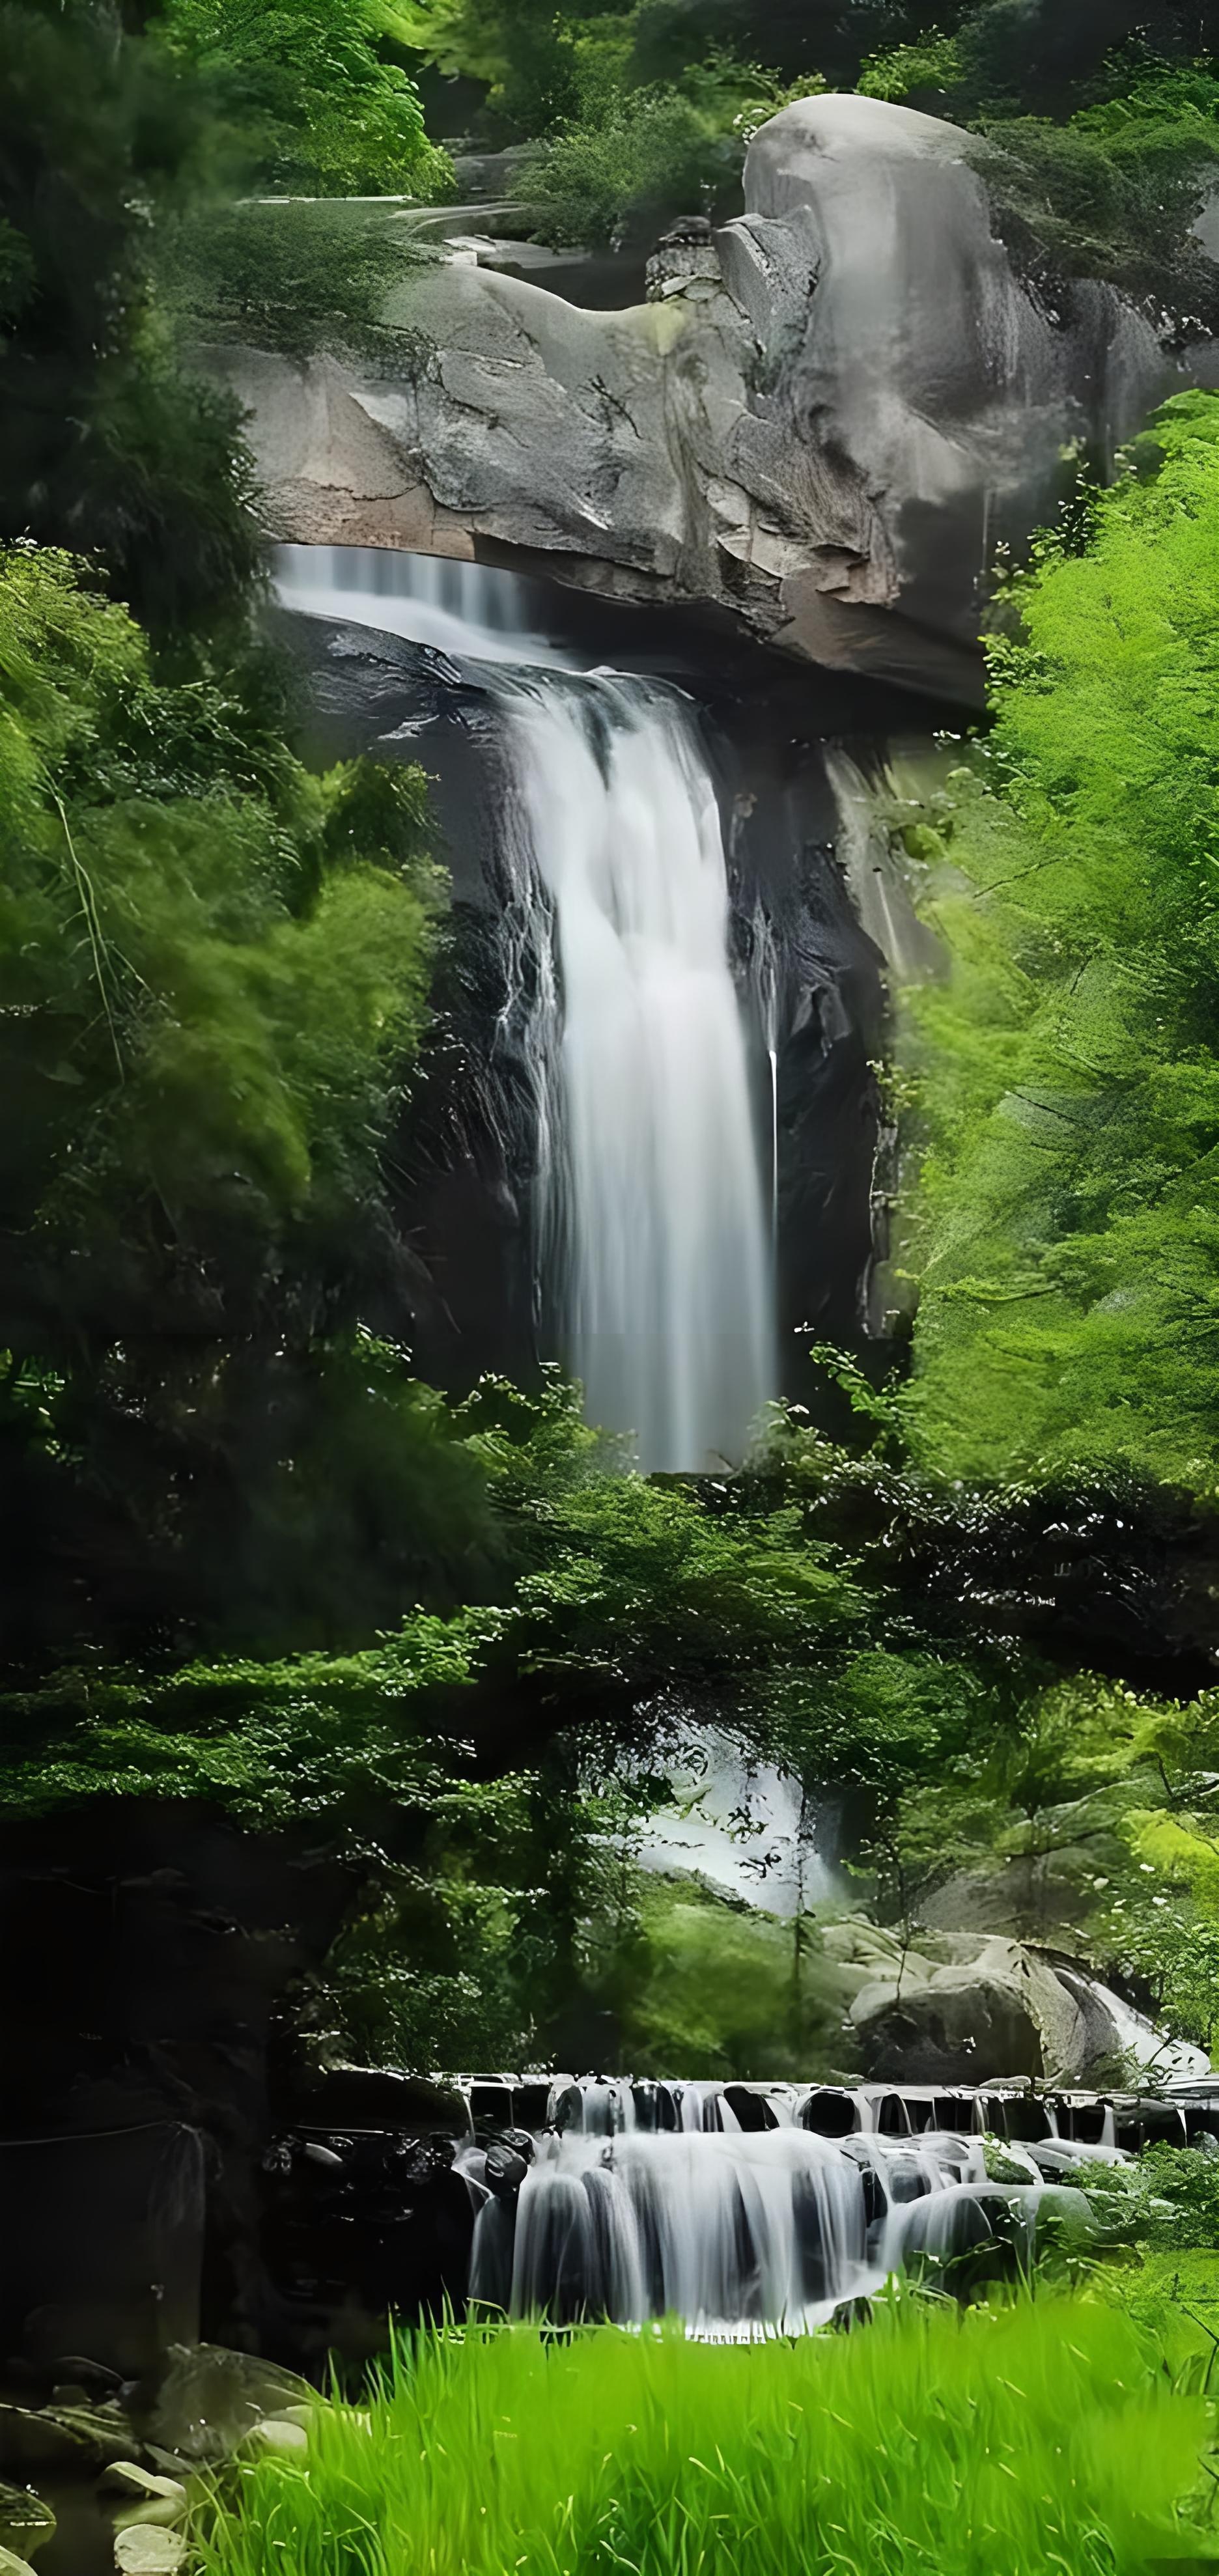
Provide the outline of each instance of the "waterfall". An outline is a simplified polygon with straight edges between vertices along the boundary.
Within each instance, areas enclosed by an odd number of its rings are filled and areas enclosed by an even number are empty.
[[[629,2324],[676,2314],[693,2333],[717,2337],[812,2330],[845,2304],[871,2295],[909,2263],[982,2251],[984,2262],[1028,2262],[1046,2209],[1085,2237],[1092,2223],[1087,2194],[1089,2168],[1124,2164],[1142,2135],[1137,2101],[1122,2113],[1124,2145],[1115,2145],[1112,2104],[1102,2138],[1098,2096],[1041,2095],[1019,2084],[946,2095],[929,2086],[859,2086],[558,2076],[552,2079],[460,2078],[475,2133],[456,2159],[475,2208],[469,2289],[475,2306],[570,2321],[587,2314]],[[987,2171],[1000,2140],[1002,2181]]]
[[[594,2138],[562,2139],[532,2167],[520,2191],[510,2301],[514,2315],[601,2313],[625,2324],[651,2316],[680,2315],[702,2333],[755,2324],[796,2330],[814,2323],[869,2282],[865,2208],[860,2170],[830,2145],[790,2130],[755,2135],[684,2132],[653,2136],[627,2134],[607,2149]]]
[[[465,561],[401,553],[388,549],[283,545],[276,550],[277,589],[285,605],[300,613],[371,626],[458,659],[559,669],[574,667],[570,657],[529,623],[530,589],[511,573]]]
[[[753,1418],[773,1388],[769,1226],[756,1137],[745,1028],[730,965],[728,887],[718,808],[686,704],[672,688],[606,673],[552,683],[517,679],[504,693],[524,836],[539,892],[552,911],[564,1015],[557,1050],[563,1156],[543,1174],[542,1240],[555,1248],[571,1363],[584,1384],[590,1419],[635,1436],[645,1469],[693,1470],[740,1459]]]
[[[593,2124],[541,2138],[519,2184],[514,2224],[502,2198],[488,2191],[475,2221],[469,2292],[476,2305],[569,2321],[585,2315],[627,2324],[679,2316],[693,2333],[716,2337],[813,2330],[850,2301],[873,2295],[913,2257],[950,2257],[997,2239],[1027,2261],[1045,2202],[1086,2230],[1090,2215],[1081,2184],[1088,2161],[1109,2161],[1103,2150],[1062,2151],[1049,2176],[1018,2144],[1004,2149],[1012,2171],[1002,2185],[989,2180],[981,2137],[933,2132],[915,2140],[861,2132],[841,2142],[812,2133],[791,2120],[762,2130],[700,2125],[700,2106],[673,2131]]]
[[[584,1385],[588,1418],[632,1439],[644,1470],[696,1471],[740,1460],[752,1421],[775,1387],[770,1174],[761,1168],[746,1026],[731,967],[728,877],[718,806],[690,702],[672,685],[608,671],[580,672],[530,624],[522,588],[494,569],[394,555],[353,560],[357,550],[282,549],[281,594],[296,609],[374,624],[478,664],[502,712],[512,793],[500,850],[509,885],[507,956],[529,949],[527,1049],[537,1108],[535,1236],[544,1310],[557,1314],[564,1356]]]

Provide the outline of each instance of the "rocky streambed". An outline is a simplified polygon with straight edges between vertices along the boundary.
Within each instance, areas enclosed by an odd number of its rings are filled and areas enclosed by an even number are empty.
[[[191,2519],[205,2508],[225,2463],[305,2449],[313,2395],[307,2383],[267,2360],[205,2344],[169,2347],[154,2371],[132,2381],[83,2356],[62,2356],[58,2367],[69,2376],[54,2382],[47,2402],[36,2403],[33,2390],[0,2398],[0,2576],[27,2576],[34,2560],[41,2576],[174,2576],[189,2555]]]

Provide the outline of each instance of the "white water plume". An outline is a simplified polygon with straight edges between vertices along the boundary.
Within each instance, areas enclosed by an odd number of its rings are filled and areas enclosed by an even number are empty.
[[[564,1357],[583,1383],[589,1419],[632,1440],[643,1470],[713,1470],[742,1458],[752,1421],[775,1389],[771,1186],[762,1173],[746,1026],[730,963],[730,896],[718,805],[689,702],[666,684],[604,671],[583,673],[531,626],[521,584],[492,568],[389,553],[292,547],[279,550],[280,595],[291,608],[390,630],[478,665],[501,708],[512,791],[501,823],[500,854],[509,885],[502,946],[509,988],[500,1034],[512,1036],[525,1062],[535,1101],[535,1245],[541,1314],[556,1318]]]
[[[762,2131],[702,2125],[702,2103],[679,2129],[657,2133],[618,2123],[609,2102],[599,2100],[587,2126],[543,2138],[520,2186],[513,2231],[502,2204],[488,2197],[475,2223],[471,2297],[490,2306],[504,2301],[513,2316],[602,2317],[624,2324],[677,2315],[692,2333],[716,2338],[810,2331],[854,2299],[870,2297],[914,2255],[957,2255],[998,2235],[1026,2261],[1033,2248],[1039,2213],[1048,2205],[1086,2230],[1090,2211],[1077,2183],[1090,2151],[1080,2148],[1068,2184],[1047,2181],[1030,2155],[1018,2146],[1005,2151],[1016,2171],[1002,2185],[989,2180],[983,2140],[945,2132],[905,2140],[859,2134],[841,2142],[813,2134],[791,2119]]]
[[[284,545],[276,550],[276,585],[283,604],[298,613],[369,626],[444,653],[453,659],[558,669],[573,668],[572,657],[529,625],[524,587],[512,573],[462,560],[403,553],[389,549]]]
[[[564,2138],[544,2150],[522,2186],[517,2218],[511,2297],[513,2314],[598,2312],[624,2323],[678,2314],[697,2332],[724,2333],[753,2325],[802,2330],[827,2317],[840,2300],[871,2286],[863,2194],[858,2170],[835,2147],[791,2129],[756,2134],[682,2132],[660,2136],[625,2133],[609,2148],[588,2137]]]
[[[533,681],[513,688],[510,745],[538,888],[552,909],[563,1005],[557,1055],[563,1155],[541,1174],[543,1240],[556,1255],[569,1352],[592,1420],[635,1437],[644,1469],[699,1470],[740,1460],[752,1420],[774,1389],[770,1228],[760,1169],[745,1027],[730,965],[728,888],[718,806],[684,701],[651,681],[601,674],[551,687]]]

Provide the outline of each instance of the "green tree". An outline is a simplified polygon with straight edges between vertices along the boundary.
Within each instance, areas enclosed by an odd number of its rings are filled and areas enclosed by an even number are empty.
[[[253,487],[232,404],[182,372],[154,297],[152,274],[156,219],[189,196],[209,158],[209,120],[198,91],[151,43],[122,35],[100,0],[5,0],[0,17],[0,542],[26,536],[103,556],[124,596],[159,632],[233,611],[257,569],[261,553],[251,510]]]
[[[74,1599],[87,1626],[101,1594],[128,1633],[223,1616],[226,1596],[247,1632],[264,1582],[272,1632],[292,1601],[307,1632],[325,1636],[409,1598],[452,1505],[464,1549],[479,1518],[483,1479],[395,1355],[349,1341],[361,1290],[393,1257],[378,1155],[424,1022],[438,884],[426,856],[426,801],[418,771],[345,768],[311,779],[240,698],[196,678],[175,685],[154,677],[145,638],[124,610],[89,587],[64,556],[19,546],[0,559],[0,1072],[7,1109],[0,1146],[0,1340],[9,1509],[14,1636],[33,1649]]]
[[[1011,597],[1019,629],[991,646],[996,729],[970,770],[957,772],[939,815],[948,837],[932,910],[953,959],[949,981],[910,1000],[913,1058],[923,1074],[924,1141],[910,1254],[923,1282],[909,1418],[918,1451],[951,1474],[1014,1474],[1084,1462],[1110,1470],[1118,1463],[1211,1490],[1218,1470],[1219,1094],[1216,871],[1219,866],[1219,680],[1213,604],[1219,571],[1219,402],[1198,395],[1170,403],[1115,489],[1097,500],[1084,550],[1050,541]]]
[[[675,213],[729,209],[738,193],[746,146],[759,125],[788,101],[775,77],[723,54],[687,71],[679,84],[640,86],[631,81],[628,56],[584,38],[573,50],[578,107],[540,154],[528,158],[517,183],[518,193],[540,210],[538,229],[547,239],[595,244],[626,239],[647,245]],[[823,85],[816,74],[797,86],[801,95]]]
[[[346,7],[342,0],[167,0],[163,25],[171,52],[210,76],[217,94],[249,136],[261,178],[278,188],[324,195],[399,193],[427,199],[448,193],[452,167],[427,137],[417,90],[400,63],[385,59],[382,42],[415,32],[409,20],[400,27],[394,11],[368,0]]]

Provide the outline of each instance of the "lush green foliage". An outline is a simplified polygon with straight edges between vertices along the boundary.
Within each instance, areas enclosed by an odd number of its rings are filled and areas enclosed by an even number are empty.
[[[667,218],[677,213],[723,211],[738,187],[745,150],[756,127],[786,104],[788,95],[774,76],[724,55],[689,70],[678,85],[635,85],[629,78],[629,55],[591,37],[579,40],[573,49],[577,108],[541,153],[529,159],[517,183],[520,196],[540,209],[540,232],[550,240],[595,243],[634,237],[651,242]],[[793,94],[823,86],[818,75],[810,75]]]
[[[306,2460],[267,2461],[243,2475],[235,2513],[215,2517],[203,2549],[210,2576],[252,2576],[276,2559],[325,2575],[355,2559],[375,2576],[407,2565],[491,2575],[510,2565],[546,2576],[578,2576],[627,2564],[649,2576],[730,2558],[741,2576],[772,2576],[793,2566],[823,2576],[882,2566],[900,2576],[1017,2576],[1052,2566],[1070,2576],[1133,2576],[1148,2563],[1204,2559],[1212,2542],[1185,2511],[1196,2487],[1209,2410],[1166,2375],[1153,2339],[1100,2299],[1048,2299],[965,2314],[907,2299],[881,2308],[867,2332],[730,2348],[687,2343],[678,2332],[584,2330],[559,2339],[529,2327],[428,2335],[400,2345],[365,2405],[317,2409]]]
[[[911,1005],[928,1132],[913,1257],[924,1279],[911,1424],[922,1453],[958,1474],[1123,1460],[1207,1488],[1216,1476],[1215,1154],[1219,1137],[1215,933],[1217,674],[1213,603],[1219,566],[1219,402],[1180,397],[1116,488],[1096,502],[1092,539],[1081,553],[1050,543],[1012,596],[1020,631],[993,644],[996,728],[972,770],[956,772],[939,814],[947,840],[931,909],[952,954],[953,975]]]
[[[163,231],[159,267],[163,288],[181,331],[191,340],[206,343],[234,341],[303,358],[322,346],[356,353],[365,364],[379,354],[392,360],[395,335],[380,322],[385,296],[419,266],[422,255],[403,234],[393,210],[322,199],[308,202],[269,199],[218,204],[210,200],[191,208]]]
[[[786,2080],[793,2067],[841,2074],[852,2056],[839,1982],[808,1914],[784,1921],[764,1911],[765,1888],[760,1888],[758,1908],[731,1902],[692,1880],[660,1879],[619,1866],[606,1854],[599,1908],[590,1918],[584,1947],[589,1991],[607,2017],[615,2042],[614,2062],[641,2076]]]
[[[845,10],[838,0],[585,0],[581,7],[555,9],[552,0],[415,0],[398,14],[412,20],[419,51],[449,74],[467,74],[489,84],[488,113],[504,129],[529,138],[545,133],[580,111],[581,51],[592,44],[614,49],[630,86],[684,87],[689,76],[722,58],[766,64],[782,83],[814,81],[850,88],[875,48],[959,22],[964,0],[854,0]]]
[[[1100,2226],[1112,2237],[1124,2236],[1136,2239],[1153,2253],[1181,2254],[1215,2249],[1219,2244],[1219,2155],[1164,2145],[1147,2147],[1133,2163],[1099,2167],[1088,2176],[1088,2197]]]
[[[220,1757],[248,1811],[295,1813],[328,1802],[340,1813],[349,1787],[375,1792],[397,1747],[407,1774],[413,1757],[403,1718],[432,1714],[435,1693],[461,1694],[460,1724],[504,1763],[528,1732],[542,1737],[577,1718],[630,1733],[648,1704],[766,1708],[777,1674],[808,1674],[839,1655],[850,1632],[851,1585],[820,1548],[799,1546],[797,1524],[786,1508],[726,1518],[705,1510],[697,1494],[594,1468],[569,1389],[557,1389],[534,1406],[492,1384],[435,1425],[437,1477],[446,1454],[497,1506],[493,1564],[471,1555],[466,1567],[470,1593],[502,1596],[442,1620],[423,1612],[362,1653],[195,1670],[158,1682],[72,1677],[37,1694],[30,1711],[58,1749],[47,1777],[53,1793],[150,1781],[158,1768],[150,1732],[164,1728],[164,1781],[206,1788],[216,1743],[240,1727],[240,1743]],[[331,1424],[321,1437],[318,1476],[340,1474],[343,1450]],[[360,1369],[375,1387],[378,1352],[360,1351]],[[432,1521],[445,1527],[443,1486],[432,1497]],[[386,1415],[387,1452],[402,1428]],[[242,1263],[259,1248],[243,1236]]]
[[[142,632],[61,556],[19,547],[0,560],[0,1054],[7,1111],[0,1148],[2,1418],[19,1583],[10,1643],[71,1631],[112,1585],[119,1627],[221,1610],[239,1563],[308,1621],[314,1585],[326,1634],[340,1587],[354,1585],[345,1621],[367,1596],[359,1561],[422,1561],[408,1537],[423,1485],[442,1522],[456,1451],[400,1367],[350,1343],[350,1282],[379,1258],[384,1223],[377,1155],[422,1025],[437,888],[425,855],[423,780],[409,769],[310,778],[230,684],[156,678]],[[457,1484],[480,1496],[482,1477],[466,1461]]]
[[[398,193],[431,200],[451,186],[451,172],[445,157],[427,139],[417,92],[401,64],[383,58],[381,39],[397,35],[396,13],[369,0],[184,0],[167,0],[163,23],[171,52],[212,77],[217,95],[240,123],[257,155],[260,176],[272,186],[319,195]]]
[[[1031,1694],[1004,1724],[953,1738],[946,1730],[924,1776],[909,1776],[892,1802],[880,1810],[868,1844],[883,1910],[909,1923],[951,1881],[968,1917],[978,1913],[1038,1942],[1064,1946],[1141,1991],[1164,2029],[1210,2048],[1219,2034],[1219,1821],[1212,1812],[1219,1744],[1219,1699],[1210,1691],[1189,1702],[1158,1701],[1086,1675]]]
[[[235,411],[215,391],[182,375],[152,293],[152,212],[161,218],[191,192],[211,158],[210,126],[197,94],[151,42],[117,37],[111,13],[89,0],[7,0],[0,18],[0,55],[6,70],[0,97],[0,541],[25,535],[104,556],[124,594],[159,633],[234,608],[258,563],[249,466],[237,438]]]

